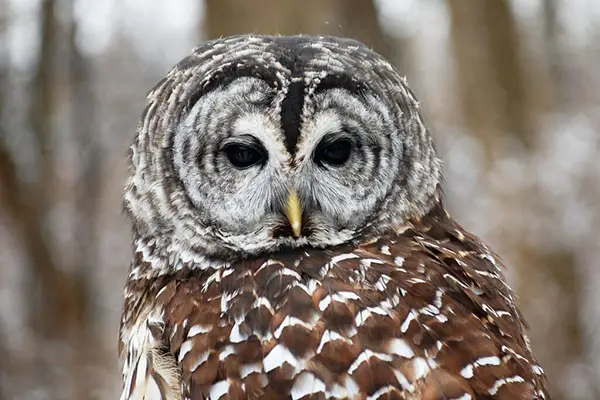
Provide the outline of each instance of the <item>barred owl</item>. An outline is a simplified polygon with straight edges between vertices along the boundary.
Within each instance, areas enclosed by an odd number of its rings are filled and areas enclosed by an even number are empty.
[[[406,82],[386,60],[356,41],[332,37],[235,36],[206,42],[173,68],[151,91],[130,154],[130,174],[123,201],[133,228],[134,254],[126,285],[120,337],[124,385],[121,399],[401,399],[548,399],[544,374],[531,352],[522,319],[497,257],[478,239],[455,222],[443,207],[441,163],[421,116],[419,104]]]

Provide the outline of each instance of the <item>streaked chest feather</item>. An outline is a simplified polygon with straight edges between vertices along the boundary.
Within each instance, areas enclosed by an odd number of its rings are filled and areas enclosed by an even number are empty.
[[[132,280],[127,287],[132,296],[126,308],[144,302],[144,311],[124,322],[122,338],[127,354],[124,373],[133,382],[144,368],[160,370],[161,383],[149,378],[147,384],[168,387],[153,393],[181,392],[183,398],[359,398],[457,398],[466,399],[484,395],[499,398],[544,398],[542,372],[531,355],[509,288],[505,284],[494,256],[461,231],[425,232],[408,228],[402,232],[357,247],[343,246],[330,250],[304,250],[239,262],[223,268],[200,270],[182,269],[174,275],[166,275],[150,280]]]

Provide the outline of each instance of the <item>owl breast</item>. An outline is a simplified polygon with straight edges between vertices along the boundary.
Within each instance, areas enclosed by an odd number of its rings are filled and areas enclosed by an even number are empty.
[[[177,274],[165,275],[152,280],[143,292],[152,294],[143,298],[161,313],[154,319],[145,321],[158,353],[180,373],[165,378],[166,386],[181,387],[184,398],[294,398],[417,398],[429,399],[456,398],[467,399],[483,395],[501,398],[543,398],[541,369],[536,365],[526,342],[519,317],[512,305],[512,296],[502,277],[496,259],[479,243],[438,209],[418,223],[409,224],[390,235],[358,245],[349,244],[326,250],[309,249],[270,255],[213,268],[199,269],[184,265]],[[177,383],[167,384],[168,379],[175,379]]]

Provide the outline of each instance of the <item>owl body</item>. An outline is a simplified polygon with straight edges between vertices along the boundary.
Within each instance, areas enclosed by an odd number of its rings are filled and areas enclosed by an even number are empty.
[[[283,37],[239,36],[206,43],[179,64],[152,90],[131,151],[131,177],[126,187],[125,204],[134,228],[134,256],[126,287],[120,339],[124,384],[122,399],[289,399],[387,399],[547,398],[545,378],[530,349],[521,318],[496,258],[485,245],[451,219],[443,207],[440,163],[412,92],[387,61],[355,41],[328,37]]]

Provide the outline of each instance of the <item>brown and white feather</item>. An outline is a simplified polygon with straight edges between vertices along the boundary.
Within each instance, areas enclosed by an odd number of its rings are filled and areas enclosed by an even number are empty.
[[[146,393],[154,390],[166,399],[178,399],[175,390],[181,386],[182,398],[232,398],[277,399],[281,398],[420,399],[547,399],[544,376],[529,347],[523,321],[514,305],[513,294],[505,282],[498,259],[477,239],[453,221],[439,205],[423,218],[410,222],[388,235],[356,246],[344,245],[331,249],[307,249],[244,260],[214,268],[184,267],[176,273],[153,277],[144,270],[143,259],[139,258],[139,278],[128,282],[123,331],[130,336],[121,338],[126,344],[128,382],[146,382]],[[129,393],[135,394],[139,387],[132,387]]]

